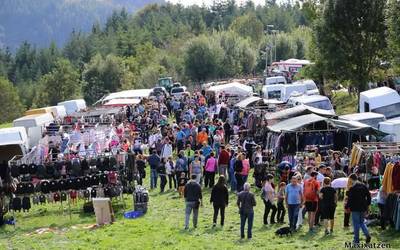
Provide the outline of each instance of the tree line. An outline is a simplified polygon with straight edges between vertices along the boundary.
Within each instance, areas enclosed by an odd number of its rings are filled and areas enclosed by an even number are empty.
[[[276,44],[276,61],[290,58],[309,59],[315,63],[301,71],[298,77],[310,77],[322,84],[345,83],[356,92],[364,90],[369,81],[376,81],[385,76],[398,74],[400,62],[400,19],[397,14],[400,9],[400,3],[395,0],[306,0],[292,4],[278,4],[274,1],[266,1],[265,6],[256,6],[250,1],[238,7],[233,0],[218,0],[210,7],[189,6],[166,4],[162,5],[152,4],[133,14],[129,14],[126,10],[116,11],[109,17],[104,25],[94,23],[90,32],[73,31],[64,47],[57,47],[55,43],[46,48],[37,48],[26,41],[13,53],[7,49],[0,50],[0,64],[1,92],[9,93],[7,98],[0,99],[0,104],[19,108],[0,111],[12,113],[0,115],[1,123],[21,114],[23,109],[52,105],[67,99],[82,97],[89,103],[93,103],[106,94],[118,90],[153,87],[159,77],[170,76],[183,83],[198,83],[217,78],[225,78],[261,74],[265,68],[265,49],[268,44]],[[271,34],[271,24],[276,32]]]
[[[292,57],[305,58],[308,39],[301,35],[311,23],[299,4],[292,5],[286,4],[279,5],[271,0],[264,6],[255,6],[251,1],[241,6],[236,5],[234,0],[218,0],[210,7],[189,6],[166,4],[151,4],[134,14],[130,14],[124,9],[113,12],[104,25],[97,23],[93,24],[91,31],[86,33],[77,30],[72,32],[69,39],[62,48],[52,42],[48,48],[38,48],[26,41],[22,43],[14,54],[8,48],[0,50],[0,80],[11,97],[0,101],[3,105],[19,107],[14,109],[0,111],[11,115],[0,115],[0,122],[7,121],[20,115],[24,109],[53,105],[60,101],[73,98],[82,97],[89,103],[93,103],[106,94],[114,91],[137,88],[149,88],[154,86],[159,77],[171,76],[176,80],[184,83],[193,82],[197,83],[211,79],[231,77],[261,73],[265,66],[265,57],[262,52],[266,44],[272,42],[273,36],[264,32],[269,24],[281,32],[276,37],[278,46],[285,49],[277,49],[277,60]]]

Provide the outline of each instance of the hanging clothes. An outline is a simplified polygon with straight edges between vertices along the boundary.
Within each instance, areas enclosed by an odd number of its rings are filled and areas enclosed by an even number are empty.
[[[393,191],[392,179],[394,164],[390,162],[386,165],[385,171],[383,176],[382,185],[382,190],[387,193],[392,193]]]

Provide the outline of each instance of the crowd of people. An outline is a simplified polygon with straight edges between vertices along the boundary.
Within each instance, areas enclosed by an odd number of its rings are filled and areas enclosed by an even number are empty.
[[[135,106],[126,108],[127,121],[121,126],[129,132],[123,148],[136,154],[136,165],[135,179],[141,186],[146,175],[146,166],[150,167],[150,189],[160,188],[160,192],[164,192],[168,189],[176,191],[185,199],[185,229],[189,228],[190,216],[193,212],[193,228],[198,227],[198,213],[203,201],[202,189],[207,189],[211,191],[210,201],[214,207],[213,228],[217,225],[218,214],[220,218],[220,225],[224,227],[225,217],[225,209],[229,203],[229,191],[237,195],[236,202],[240,216],[240,237],[245,239],[245,226],[247,222],[247,239],[252,238],[252,229],[254,217],[254,208],[258,202],[249,184],[254,182],[254,187],[260,190],[264,211],[263,221],[264,225],[277,223],[284,224],[286,215],[288,224],[292,233],[298,230],[306,213],[310,233],[314,232],[316,226],[323,222],[326,236],[333,233],[335,213],[339,197],[344,194],[345,214],[344,226],[349,226],[350,213],[354,230],[354,242],[359,243],[359,229],[361,228],[366,237],[366,242],[370,242],[371,237],[364,223],[364,216],[371,202],[368,188],[360,180],[358,174],[351,174],[348,189],[342,194],[330,186],[335,177],[336,171],[348,173],[353,171],[347,168],[349,159],[347,148],[340,152],[334,152],[331,162],[324,162],[316,150],[316,158],[308,159],[308,163],[292,167],[287,165],[280,168],[271,153],[255,143],[246,125],[246,117],[235,117],[224,96],[219,96],[218,100],[207,98],[204,92],[196,91],[190,96],[185,96],[179,99],[158,96],[156,101],[143,102]],[[268,170],[271,165],[277,166],[272,172]],[[234,136],[240,137],[237,141],[230,140]]]

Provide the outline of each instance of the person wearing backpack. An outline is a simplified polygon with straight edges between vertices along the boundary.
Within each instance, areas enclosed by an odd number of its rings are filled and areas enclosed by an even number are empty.
[[[320,187],[320,185],[316,178],[317,178],[318,173],[314,170],[311,174],[311,178],[310,178],[304,182],[304,197],[306,210],[308,213],[309,231],[312,233],[314,229],[315,215],[318,205],[318,194]]]

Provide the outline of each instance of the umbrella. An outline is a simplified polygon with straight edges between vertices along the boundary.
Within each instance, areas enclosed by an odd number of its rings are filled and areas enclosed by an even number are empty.
[[[290,162],[286,161],[282,161],[278,166],[279,169],[282,170],[284,169],[287,164],[291,170],[293,167],[293,166]]]
[[[332,187],[336,189],[339,188],[346,188],[347,186],[348,178],[346,177],[341,177],[343,178],[339,178],[334,180],[333,181],[331,185]]]

